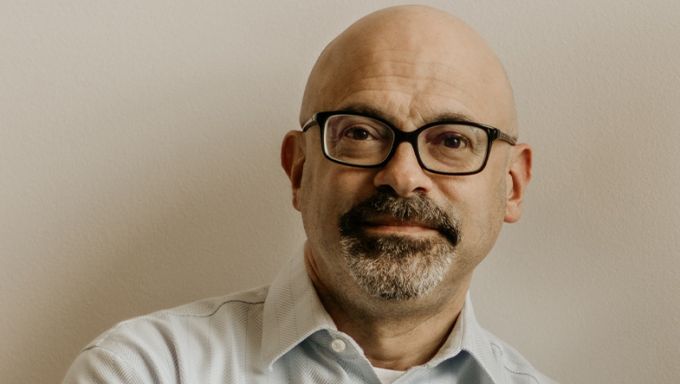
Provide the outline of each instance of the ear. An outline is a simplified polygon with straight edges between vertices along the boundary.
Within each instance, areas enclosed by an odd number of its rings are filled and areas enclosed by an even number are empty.
[[[504,222],[511,223],[518,221],[521,217],[522,209],[521,204],[524,196],[525,190],[532,177],[532,152],[531,147],[527,144],[518,144],[512,148],[512,152],[508,172],[506,179],[507,186],[506,207]]]
[[[285,136],[282,143],[281,152],[281,164],[291,182],[292,194],[292,202],[295,209],[300,210],[299,194],[301,183],[304,161],[305,161],[304,138],[301,131],[290,131]]]

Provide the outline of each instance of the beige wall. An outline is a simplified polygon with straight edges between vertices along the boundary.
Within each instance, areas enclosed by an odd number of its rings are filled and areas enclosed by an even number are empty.
[[[321,47],[353,19],[392,1],[131,1],[2,1],[0,5],[0,290],[0,383],[57,383],[80,348],[100,332],[125,318],[196,299],[268,283],[283,260],[299,251],[303,236],[297,214],[290,206],[287,182],[277,163],[279,143],[284,131],[297,128],[297,109],[306,75]],[[427,1],[457,13],[479,29],[499,52],[514,82],[524,138],[535,146],[535,175],[521,223],[506,227],[496,248],[480,269],[472,292],[483,323],[514,345],[543,370],[565,383],[674,383],[680,381],[680,154],[680,3],[671,0],[479,1]]]

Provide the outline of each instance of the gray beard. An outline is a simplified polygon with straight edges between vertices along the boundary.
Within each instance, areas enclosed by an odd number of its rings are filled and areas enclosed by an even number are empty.
[[[340,246],[350,273],[358,285],[369,295],[386,300],[401,301],[425,296],[433,290],[444,278],[454,257],[454,246],[444,238],[420,239],[413,239],[406,236],[393,235],[385,236],[370,236],[360,233],[342,236]]]

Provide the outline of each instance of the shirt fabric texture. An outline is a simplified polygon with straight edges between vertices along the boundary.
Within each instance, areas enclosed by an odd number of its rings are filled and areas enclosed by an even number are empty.
[[[391,384],[401,376],[404,374],[404,371],[399,371],[386,369],[375,367],[373,368],[381,383],[382,384]]]
[[[339,331],[323,307],[307,274],[302,257],[296,257],[283,267],[271,286],[200,301],[125,321],[101,335],[82,350],[67,373],[64,384],[120,383],[131,384],[182,384],[275,383],[318,384],[365,383],[380,384],[380,380],[358,344],[348,335]],[[555,383],[536,370],[516,351],[482,328],[477,324],[469,296],[448,339],[435,356],[424,365],[413,367],[395,380],[395,384],[418,383],[532,384]]]

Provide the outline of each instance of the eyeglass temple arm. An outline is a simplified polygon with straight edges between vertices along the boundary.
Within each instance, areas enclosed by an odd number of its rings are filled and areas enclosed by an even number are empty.
[[[310,128],[310,127],[316,123],[316,119],[315,121],[316,115],[315,115],[313,116],[303,124],[302,128],[301,128],[303,132]]]
[[[506,134],[499,130],[497,130],[497,139],[504,141],[512,145],[516,145],[518,139],[509,135]]]

